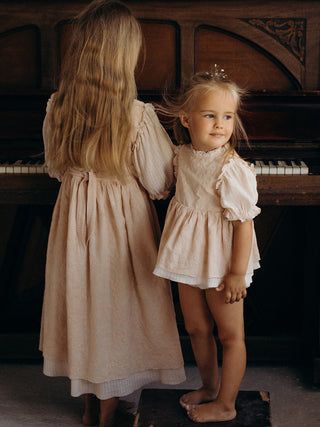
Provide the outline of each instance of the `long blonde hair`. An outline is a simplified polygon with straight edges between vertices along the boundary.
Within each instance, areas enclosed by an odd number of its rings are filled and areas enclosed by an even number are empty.
[[[123,179],[130,167],[130,139],[132,128],[132,103],[137,94],[134,72],[140,51],[142,38],[140,25],[126,6],[118,2],[101,0],[95,0],[75,19],[73,39],[65,60],[63,66],[59,88],[53,100],[51,121],[53,132],[49,146],[48,157],[53,168],[62,169],[69,167],[80,167],[85,170],[103,173]]]
[[[221,89],[227,91],[232,94],[236,104],[235,120],[234,129],[228,145],[230,152],[234,152],[237,145],[240,140],[248,141],[247,135],[238,113],[241,108],[242,99],[245,95],[246,91],[242,89],[235,83],[228,79],[224,71],[215,66],[214,71],[201,72],[194,74],[186,84],[182,87],[180,92],[177,97],[172,99],[165,95],[164,97],[165,105],[159,106],[158,109],[160,114],[167,118],[169,125],[173,130],[175,139],[178,144],[187,144],[192,143],[188,129],[184,127],[181,123],[179,115],[180,111],[190,112],[196,95],[197,96],[207,92]]]

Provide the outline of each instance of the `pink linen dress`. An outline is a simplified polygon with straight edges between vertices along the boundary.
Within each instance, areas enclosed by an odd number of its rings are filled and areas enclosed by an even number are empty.
[[[173,147],[150,104],[134,101],[133,110],[135,129],[132,138],[132,161],[138,178],[129,177],[125,186],[115,179],[104,177],[75,168],[64,171],[53,170],[48,162],[49,174],[61,180],[61,187],[53,213],[47,251],[46,280],[41,327],[40,346],[44,359],[44,374],[51,376],[68,376],[71,380],[71,395],[76,396],[86,393],[93,393],[100,399],[125,396],[151,382],[158,381],[168,384],[176,384],[186,380],[169,281],[152,275],[156,260],[160,234],[156,213],[151,199],[167,197],[173,182]],[[49,100],[43,131],[45,150],[50,143],[50,115],[51,101]]]
[[[233,230],[232,221],[238,220],[243,221],[251,219],[260,213],[260,209],[256,205],[258,199],[256,178],[252,168],[236,154],[226,160],[226,147],[221,147],[208,152],[198,151],[189,144],[176,147],[176,155],[174,160],[176,180],[176,193],[169,205],[161,240],[154,274],[178,282],[196,286],[202,289],[217,287],[230,268],[232,250]],[[254,269],[259,268],[259,253],[255,233],[253,228],[252,248],[246,276],[246,286],[250,286]]]

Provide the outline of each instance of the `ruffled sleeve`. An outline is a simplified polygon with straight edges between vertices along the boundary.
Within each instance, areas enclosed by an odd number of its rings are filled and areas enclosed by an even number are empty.
[[[46,165],[48,169],[48,172],[49,176],[57,179],[61,181],[64,173],[61,171],[56,170],[51,167],[50,160],[48,157],[48,151],[52,133],[51,118],[51,113],[52,103],[54,96],[54,94],[52,94],[47,103],[46,110],[46,115],[44,120],[43,125],[42,131],[44,144]]]
[[[241,222],[252,219],[259,214],[261,210],[256,205],[258,200],[258,196],[256,178],[254,171],[246,162],[239,158],[231,158],[223,167],[222,171],[218,179],[216,187],[221,199],[221,205],[224,210],[224,214],[227,219],[231,221],[241,220]]]
[[[143,103],[136,101],[135,106],[136,108],[135,113],[139,118],[136,124],[137,128],[137,132],[133,142],[133,164],[138,178],[143,187],[146,189],[152,199],[162,199],[168,197],[173,186],[174,182],[173,167],[174,147],[168,135],[160,123],[152,105]]]

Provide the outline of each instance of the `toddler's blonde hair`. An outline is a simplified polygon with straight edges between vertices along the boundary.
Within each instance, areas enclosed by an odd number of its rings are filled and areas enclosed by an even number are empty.
[[[235,122],[233,132],[229,142],[229,148],[233,152],[240,140],[248,141],[248,137],[238,113],[241,108],[242,100],[246,93],[246,91],[230,80],[223,71],[216,68],[212,71],[195,73],[186,84],[182,88],[179,95],[176,98],[172,99],[164,95],[165,105],[159,106],[159,112],[169,119],[169,125],[173,130],[175,139],[178,144],[187,144],[191,143],[190,135],[188,129],[182,125],[179,116],[180,111],[188,113],[192,110],[192,107],[195,97],[207,93],[208,91],[223,90],[231,93],[236,103]]]
[[[72,43],[64,61],[59,88],[53,99],[52,114],[52,139],[49,146],[48,157],[53,168],[62,169],[69,167],[80,167],[87,171],[106,173],[122,180],[131,167],[130,157],[131,149],[130,145],[132,128],[132,104],[137,95],[134,73],[141,46],[142,38],[140,25],[126,6],[119,2],[100,0],[91,2],[75,19]]]

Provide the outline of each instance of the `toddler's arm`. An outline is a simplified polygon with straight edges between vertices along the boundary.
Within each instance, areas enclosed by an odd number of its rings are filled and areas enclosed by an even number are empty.
[[[247,293],[246,288],[245,277],[252,246],[253,227],[251,219],[243,222],[239,221],[233,221],[233,227],[234,231],[233,236],[233,244],[231,265],[230,272],[225,276],[222,284],[216,289],[220,292],[224,288],[225,296],[225,303],[233,303],[242,299],[240,298],[245,298]]]

